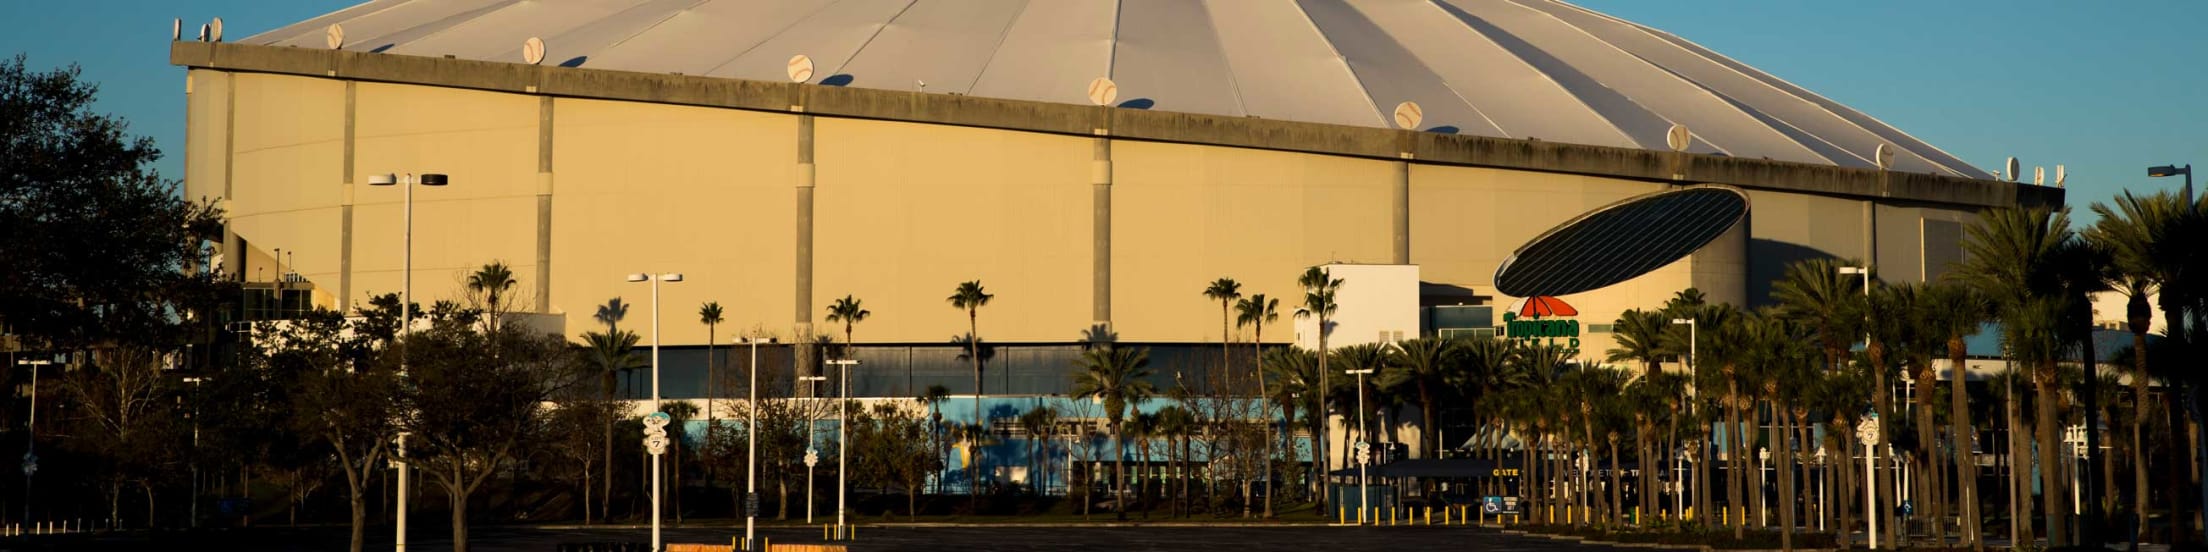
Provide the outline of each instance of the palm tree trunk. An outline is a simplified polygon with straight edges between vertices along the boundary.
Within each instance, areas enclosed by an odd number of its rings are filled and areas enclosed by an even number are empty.
[[[983,381],[982,376],[982,359],[978,349],[980,340],[978,336],[978,312],[973,308],[968,308],[970,327],[968,336],[969,354],[974,364],[975,397],[973,401],[975,414],[974,423],[977,429],[986,428],[982,408]],[[968,466],[969,508],[978,513],[978,498],[980,490],[980,462],[983,457],[979,444],[978,436],[975,436],[973,449]]]
[[[2146,338],[2151,315],[2146,313],[2146,297],[2142,294],[2133,296],[2131,309],[2134,313],[2132,322],[2134,367],[2132,377],[2133,413],[2130,436],[2131,442],[2130,459],[2134,477],[2133,483],[2134,491],[2132,510],[2133,529],[2130,536],[2130,551],[2136,552],[2146,527],[2150,498],[2144,436],[2148,401],[2147,343]]]
[[[1646,413],[1636,415],[1635,439],[1636,455],[1639,466],[1638,488],[1639,508],[1635,521],[1638,526],[1646,527],[1651,513],[1659,511],[1654,483],[1658,475],[1664,471],[1665,464],[1654,457],[1650,446],[1653,430],[1652,424],[1647,423]]]
[[[2053,378],[2054,367],[2052,361],[2043,361],[2044,365],[2039,369],[2034,382],[2040,399],[2035,406],[2036,436],[2041,479],[2041,498],[2050,546],[2070,544],[2067,515],[2061,508],[2059,492],[2054,491],[2065,487],[2063,470],[2058,468],[2059,442],[2056,438],[2056,411],[2054,399],[2060,391]]]
[[[2021,379],[2011,377],[2005,407],[2007,418],[2009,443],[2008,466],[2010,474],[2011,543],[2030,543],[2033,539],[2032,523],[2033,517],[2029,494],[2030,458],[2024,433],[2026,429],[2019,399]]]
[[[1115,451],[1113,480],[1111,488],[1114,490],[1115,508],[1119,520],[1123,521],[1127,519],[1126,514],[1128,507],[1124,485],[1125,480],[1124,463],[1125,444],[1120,429],[1121,425],[1115,421],[1112,425],[1112,439]]]
[[[1735,539],[1745,538],[1746,517],[1747,511],[1745,507],[1745,474],[1743,467],[1745,440],[1741,432],[1742,425],[1738,397],[1738,382],[1729,382],[1730,387],[1725,402],[1726,420],[1724,437],[1727,443],[1726,465],[1728,485],[1727,522],[1733,529]]]
[[[1937,547],[1945,546],[1946,540],[1944,522],[1946,515],[1942,500],[1935,496],[1934,489],[1942,489],[1939,465],[1931,451],[1936,451],[1938,442],[1935,421],[1934,391],[1936,387],[1936,378],[1929,360],[1925,360],[1915,371],[1914,377],[1916,394],[1913,398],[1916,405],[1914,418],[1919,446],[1922,451],[1911,459],[1911,463],[1920,475],[1915,478],[1915,503],[1929,508],[1928,524],[1933,537],[1933,545]]]
[[[1773,433],[1772,446],[1778,451],[1775,459],[1779,481],[1779,512],[1782,550],[1793,551],[1793,536],[1796,529],[1796,515],[1795,500],[1799,495],[1795,484],[1794,453],[1792,442],[1793,424],[1787,415],[1788,409],[1774,403],[1773,413],[1775,426]]]
[[[1852,543],[1847,537],[1854,527],[1855,517],[1855,502],[1852,498],[1859,495],[1855,490],[1855,452],[1858,448],[1850,445],[1853,440],[1846,433],[1852,431],[1853,421],[1841,419],[1838,427],[1827,427],[1828,438],[1830,457],[1826,470],[1835,483],[1831,492],[1829,501],[1838,520],[1835,531],[1843,548]]]
[[[1950,435],[1955,471],[1955,486],[1958,492],[1957,501],[1961,520],[1958,545],[1968,544],[1974,552],[1983,552],[1982,517],[1977,499],[1978,483],[1976,454],[1973,450],[1976,434],[1975,429],[1969,418],[1966,361],[1967,348],[1960,336],[1951,336],[1948,342],[1950,374]]]

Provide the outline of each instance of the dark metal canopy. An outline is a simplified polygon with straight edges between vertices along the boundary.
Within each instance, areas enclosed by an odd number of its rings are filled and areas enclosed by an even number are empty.
[[[1689,255],[1740,223],[1749,209],[1746,194],[1725,186],[1701,185],[1643,195],[1598,208],[1554,228],[1524,244],[1499,266],[1494,280],[1500,293],[1516,297],[1555,296],[1579,293],[1610,286],[1647,273]]]

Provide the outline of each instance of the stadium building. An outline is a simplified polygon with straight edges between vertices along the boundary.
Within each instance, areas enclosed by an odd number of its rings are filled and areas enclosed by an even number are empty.
[[[1630,198],[1703,184],[1737,190],[1753,208],[1721,236],[1680,259],[1612,286],[1533,302],[1568,305],[1589,359],[1609,348],[1608,325],[1624,309],[1652,307],[1690,285],[1721,301],[1759,305],[1787,262],[1821,256],[1873,259],[1888,281],[1933,279],[1959,258],[1962,229],[1982,208],[2061,203],[2061,189],[2001,179],[1862,113],[1673,35],[1560,2],[1542,0],[1078,1],[967,0],[378,0],[245,38],[175,41],[170,60],[188,70],[187,196],[221,200],[230,218],[220,257],[228,272],[257,282],[268,317],[309,305],[345,310],[401,288],[405,189],[369,184],[375,175],[446,174],[450,185],[413,189],[412,283],[418,302],[459,296],[466,272],[495,259],[515,267],[521,305],[548,329],[573,337],[603,328],[592,314],[614,297],[634,305],[622,328],[650,332],[651,289],[623,278],[638,271],[685,274],[659,291],[666,395],[690,399],[708,394],[707,329],[694,313],[708,300],[727,308],[717,336],[774,335],[786,343],[843,331],[824,321],[831,301],[854,295],[873,313],[855,328],[854,396],[911,398],[933,384],[971,396],[975,377],[953,341],[967,332],[967,314],[945,301],[961,281],[980,281],[996,298],[978,312],[979,335],[990,346],[983,390],[992,420],[1068,394],[1071,358],[1097,334],[1150,349],[1160,385],[1218,363],[1221,305],[1199,293],[1222,276],[1296,307],[1304,268],[1335,264],[1347,274],[1340,344],[1498,330],[1515,298],[1496,288],[1497,269],[1522,245],[1567,221]],[[1615,227],[1621,248],[1670,226],[1660,216]],[[778,346],[767,354],[811,374],[820,349]],[[1263,334],[1268,345],[1311,338],[1284,319]],[[288,301],[269,301],[281,273]],[[972,419],[955,399],[945,417]]]

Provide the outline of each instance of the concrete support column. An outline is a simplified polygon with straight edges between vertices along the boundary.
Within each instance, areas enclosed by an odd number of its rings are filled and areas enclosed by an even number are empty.
[[[1112,287],[1111,282],[1112,187],[1113,183],[1112,150],[1108,128],[1096,128],[1095,133],[1091,180],[1092,190],[1092,286],[1092,320],[1097,327],[1108,329],[1111,324]]]
[[[233,186],[234,167],[236,78],[234,73],[222,72],[225,83],[225,101],[223,129],[223,182],[222,205],[224,209],[224,232],[222,252],[224,256],[226,269],[235,271],[237,280],[243,282],[247,277],[247,258],[244,241],[235,231],[234,222],[235,214],[231,211],[235,208]]]
[[[354,231],[356,128],[356,105],[357,83],[347,80],[345,87],[344,131],[341,174],[340,247],[338,278],[337,311],[348,314],[352,308],[353,255],[355,246]]]
[[[1410,170],[1413,154],[1406,152],[1400,154],[1404,161],[1395,165],[1391,187],[1391,211],[1392,263],[1400,265],[1410,264]]]
[[[791,339],[796,365],[794,372],[808,376],[817,375],[815,348],[811,346],[813,307],[814,197],[816,178],[814,149],[815,117],[804,113],[802,104],[792,105],[792,111],[798,112],[797,145],[797,162],[795,200],[796,242],[795,247],[794,334]]]
[[[537,201],[535,262],[536,275],[534,284],[538,313],[550,313],[552,302],[551,290],[552,210],[554,175],[552,162],[553,158],[554,100],[550,97],[540,98],[540,112],[538,146]]]

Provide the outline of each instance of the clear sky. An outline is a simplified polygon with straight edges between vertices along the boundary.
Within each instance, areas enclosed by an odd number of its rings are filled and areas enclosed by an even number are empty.
[[[1989,171],[2014,155],[2025,167],[2067,165],[2073,206],[2104,200],[2122,190],[2175,189],[2179,181],[2145,177],[2147,165],[2197,163],[2208,173],[2208,33],[2208,2],[2193,0],[2082,2],[2063,0],[1882,0],[1839,2],[1743,0],[1581,0],[1579,5],[1671,32],[1864,112]],[[187,38],[213,16],[225,19],[226,38],[235,39],[351,5],[347,0],[0,0],[0,18],[14,27],[0,34],[0,55],[27,54],[34,69],[79,63],[87,78],[101,85],[99,109],[129,118],[135,132],[154,137],[169,155],[159,166],[164,174],[180,178],[183,134],[183,71],[166,63],[171,18],[186,20]]]

